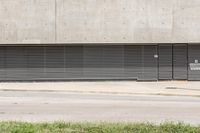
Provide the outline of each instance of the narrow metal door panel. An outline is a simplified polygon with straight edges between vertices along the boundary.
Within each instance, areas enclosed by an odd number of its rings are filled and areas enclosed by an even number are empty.
[[[28,59],[27,68],[28,69],[27,74],[27,80],[39,80],[43,78],[44,78],[45,74],[45,57],[44,53],[45,51],[45,47],[41,47],[37,46],[39,47],[34,46],[33,48],[32,46],[30,47],[25,48],[27,49],[27,55]]]
[[[64,71],[65,75],[65,79],[82,79],[83,77],[83,46],[65,46],[64,54],[65,58],[65,73]]]
[[[173,47],[173,79],[178,80],[186,80],[187,78],[187,63],[188,65],[187,60],[187,44],[174,44]]]
[[[0,47],[0,80],[5,80],[6,76],[6,72],[4,71],[6,70],[5,66],[6,68],[5,63],[5,47]]]
[[[9,80],[23,80],[27,79],[27,54],[26,47],[14,47],[10,46],[12,47],[6,47],[5,57],[6,67],[6,71],[5,69],[6,75],[6,79]]]
[[[188,67],[189,65],[188,70],[188,80],[200,80],[200,63],[199,65],[200,61],[200,45],[198,44],[189,44],[188,47]]]
[[[104,74],[103,76],[103,46],[84,46],[84,50],[82,51],[84,51],[83,64],[83,74],[84,78],[96,79],[97,78],[103,78]]]
[[[103,66],[102,65],[103,69],[103,71],[102,69],[104,77],[114,79],[119,79],[124,78],[124,46],[106,46],[104,47],[103,48],[103,64],[102,62]]]
[[[142,73],[142,46],[124,46],[124,67],[125,77],[129,78],[130,79],[139,79],[141,77]]]
[[[151,46],[145,45],[147,46],[143,46],[142,51],[142,64],[143,68],[142,73],[142,80],[157,80],[158,78],[158,77],[157,70],[158,72],[157,58],[154,56],[157,55],[157,48],[156,44],[154,47],[153,45]]]
[[[158,60],[159,75],[159,80],[172,80],[173,77],[172,72],[173,74],[172,69],[173,71],[172,66],[173,66],[172,63],[173,65],[172,58],[172,45],[170,44],[161,44],[158,46],[158,50],[159,56],[158,55],[159,61]]]
[[[53,47],[48,46],[46,47],[45,48],[45,73],[44,78],[47,79],[63,79],[65,75],[64,73],[65,69],[64,56],[64,47],[62,46],[56,46],[58,47],[51,46]]]

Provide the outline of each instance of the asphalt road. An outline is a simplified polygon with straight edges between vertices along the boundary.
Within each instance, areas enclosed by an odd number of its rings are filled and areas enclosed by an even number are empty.
[[[21,121],[36,122],[67,121],[97,121],[120,122],[124,121],[129,122],[153,122],[158,123],[166,121],[179,121],[194,124],[200,124],[200,98],[196,97],[191,97],[163,96],[140,95],[136,95],[104,94],[92,94],[80,93],[58,92],[32,92],[14,91],[16,92],[8,91],[0,91],[0,121],[14,120]]]

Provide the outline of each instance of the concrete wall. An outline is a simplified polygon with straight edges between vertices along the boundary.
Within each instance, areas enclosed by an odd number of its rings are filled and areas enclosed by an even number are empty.
[[[103,43],[105,42],[116,43],[177,43],[200,42],[200,0],[0,0],[0,44],[23,43]]]

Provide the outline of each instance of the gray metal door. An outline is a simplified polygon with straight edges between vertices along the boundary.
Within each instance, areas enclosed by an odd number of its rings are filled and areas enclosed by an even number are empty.
[[[27,75],[26,80],[37,80],[35,79],[39,80],[44,78],[45,66],[45,60],[46,60],[44,55],[45,51],[45,47],[41,47],[31,46],[30,47],[26,47],[27,53]],[[21,47],[16,47],[16,49],[18,49]]]
[[[158,54],[157,52],[157,48],[156,44],[155,46],[151,45],[153,46],[144,45],[146,46],[142,46],[142,75],[141,80],[157,80],[158,78],[158,73],[157,75],[158,69],[157,60],[158,62],[158,60],[156,56]]]
[[[187,78],[187,63],[188,65],[187,60],[187,44],[174,44],[173,47],[173,79],[178,80],[186,80]]]
[[[65,73],[64,79],[82,79],[83,77],[83,46],[65,46],[64,49],[64,56],[65,60],[64,64],[65,68],[64,74]]]
[[[64,47],[56,47],[52,46],[49,46],[45,47],[45,65],[44,78],[47,79],[63,79],[65,76],[65,72],[64,74],[65,69],[65,65],[64,50],[65,50]]]
[[[4,57],[5,65],[5,79],[8,80],[25,80],[27,77],[27,59],[28,61],[26,47],[5,47],[4,51],[5,55],[4,54],[5,58]]]
[[[142,62],[142,46],[124,46],[124,73],[127,78],[132,79],[138,79],[138,80],[142,78],[143,63]]]
[[[6,69],[5,58],[5,51],[6,47],[0,47],[0,80],[5,80],[6,76],[6,71],[5,73]]]
[[[173,74],[172,70],[172,66],[173,62],[172,61],[172,45],[170,44],[161,44],[158,46],[159,56],[159,61],[158,65],[159,71],[159,80],[172,80],[173,77],[172,72]]]
[[[198,44],[189,44],[188,47],[188,62],[189,66],[188,71],[188,80],[200,80],[200,45]]]

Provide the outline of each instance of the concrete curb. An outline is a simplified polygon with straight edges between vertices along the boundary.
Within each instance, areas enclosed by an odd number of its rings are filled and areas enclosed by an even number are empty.
[[[123,95],[155,95],[160,96],[158,95],[163,96],[178,96],[193,97],[200,97],[200,95],[192,95],[180,94],[164,93],[141,93],[143,92],[139,93],[136,93],[132,92],[134,93],[129,92],[125,93],[127,92],[114,92],[98,91],[80,91],[64,90],[27,90],[23,89],[25,90],[21,89],[19,90],[13,89],[0,89],[0,91],[4,91],[7,92],[5,91],[21,92],[66,92],[73,93],[92,94],[110,94],[114,95],[114,94],[118,95],[116,94]]]

